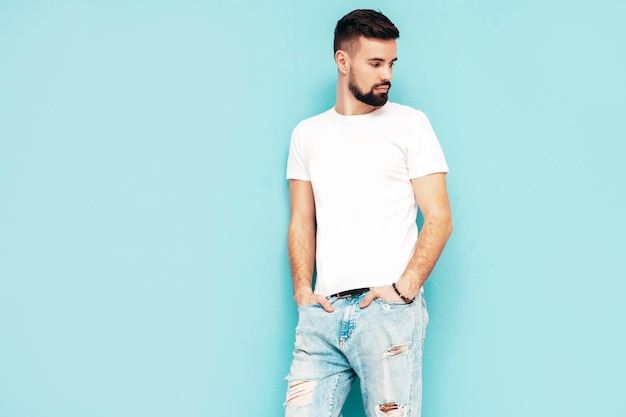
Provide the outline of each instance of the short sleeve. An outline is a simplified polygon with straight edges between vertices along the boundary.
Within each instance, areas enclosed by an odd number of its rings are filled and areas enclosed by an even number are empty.
[[[410,125],[407,134],[406,142],[408,174],[411,179],[420,177],[436,173],[448,173],[448,167],[441,147],[433,129],[428,119],[424,113],[418,111],[418,113]]]
[[[298,125],[292,132],[287,165],[287,179],[294,179],[311,181],[307,170],[305,166],[305,158],[302,151],[302,147]]]

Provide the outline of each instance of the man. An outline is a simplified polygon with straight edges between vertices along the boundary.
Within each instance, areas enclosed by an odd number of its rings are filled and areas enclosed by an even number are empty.
[[[300,123],[293,131],[286,175],[290,182],[291,217],[288,235],[288,246],[295,298],[299,313],[294,355],[289,375],[285,408],[287,416],[337,417],[356,377],[360,377],[363,401],[367,416],[419,416],[421,412],[421,363],[427,316],[422,287],[435,265],[451,232],[452,224],[445,179],[448,169],[438,141],[425,115],[420,111],[388,101],[399,31],[387,17],[373,10],[354,10],[336,24],[334,45],[338,79],[335,108]],[[425,218],[418,238],[416,219],[418,204]]]

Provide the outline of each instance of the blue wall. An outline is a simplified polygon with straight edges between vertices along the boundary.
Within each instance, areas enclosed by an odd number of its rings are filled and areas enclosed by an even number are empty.
[[[626,3],[616,0],[442,1],[240,1],[207,3],[199,1],[19,1],[0,1],[0,417],[280,416],[296,320],[286,256],[287,186],[284,175],[290,131],[298,121],[333,105],[335,76],[331,45],[335,20],[356,7],[382,9],[401,29],[392,100],[424,109],[437,131],[452,169],[448,178],[456,230],[426,288],[431,317],[425,362],[424,415],[433,417],[626,416],[624,395],[626,292],[623,238],[626,228],[623,212],[626,156],[626,55],[624,51]],[[357,394],[350,397],[344,416],[363,415]]]

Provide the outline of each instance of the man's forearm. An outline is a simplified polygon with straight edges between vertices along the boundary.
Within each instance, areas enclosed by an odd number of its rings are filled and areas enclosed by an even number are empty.
[[[297,303],[299,294],[308,295],[312,293],[312,283],[315,258],[315,232],[314,228],[300,228],[290,225],[288,233],[288,253],[293,284],[294,296]]]
[[[398,281],[398,287],[402,288],[406,295],[415,295],[425,283],[436,264],[452,231],[452,223],[450,215],[445,215],[437,218],[426,220],[420,232],[415,251],[404,272]]]

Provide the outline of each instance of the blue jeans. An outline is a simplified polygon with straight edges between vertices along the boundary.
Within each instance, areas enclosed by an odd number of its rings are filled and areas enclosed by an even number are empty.
[[[358,307],[365,294],[350,298],[330,297],[335,312],[329,313],[317,304],[300,307],[293,358],[289,374],[286,379],[288,384],[285,412],[287,417],[338,417],[357,375],[360,379],[364,409],[368,417],[419,417],[421,413],[422,359],[425,334],[428,318],[425,301],[420,291],[413,304],[405,304],[376,299],[365,309]]]

